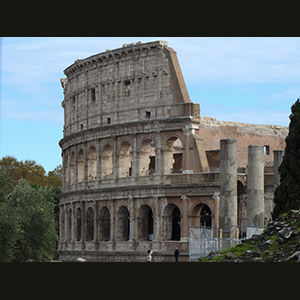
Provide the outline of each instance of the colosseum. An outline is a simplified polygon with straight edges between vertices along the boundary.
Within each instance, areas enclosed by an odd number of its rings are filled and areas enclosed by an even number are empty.
[[[60,239],[58,247],[60,260],[73,261],[80,257],[93,261],[146,261],[146,250],[153,249],[153,261],[172,261],[175,247],[180,250],[180,261],[187,261],[189,256],[189,228],[193,226],[218,227],[245,225],[262,226],[272,215],[274,185],[278,184],[278,167],[285,145],[285,138],[288,132],[288,128],[272,125],[254,125],[221,121],[208,117],[200,117],[200,104],[191,102],[175,51],[164,41],[125,44],[120,48],[77,60],[63,71],[67,78],[61,79],[64,95],[62,106],[64,110],[64,132],[59,144],[62,149],[63,175],[62,193],[60,199]],[[260,210],[252,221],[251,212],[260,206]],[[252,201],[252,190],[261,195]],[[252,161],[262,167],[255,166],[252,173]],[[259,159],[249,159],[252,154]],[[253,145],[257,147],[250,153]]]

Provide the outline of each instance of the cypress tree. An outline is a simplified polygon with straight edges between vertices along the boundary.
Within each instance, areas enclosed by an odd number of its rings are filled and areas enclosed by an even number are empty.
[[[281,213],[289,211],[291,209],[300,209],[300,103],[298,98],[296,102],[292,105],[291,109],[289,129],[289,133],[286,139],[286,145],[285,152],[282,163],[279,168],[280,178],[280,185],[276,189],[274,193],[274,200],[275,206],[272,215],[273,219],[277,218]]]

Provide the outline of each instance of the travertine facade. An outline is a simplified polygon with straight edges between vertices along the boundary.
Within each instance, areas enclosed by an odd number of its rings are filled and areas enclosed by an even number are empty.
[[[189,227],[197,225],[219,226],[219,206],[220,180],[218,152],[220,148],[220,139],[232,138],[214,124],[200,123],[200,105],[190,101],[175,51],[167,46],[167,42],[157,41],[148,43],[138,43],[125,45],[121,48],[98,54],[75,62],[64,71],[66,77],[61,82],[64,92],[64,137],[60,142],[63,160],[63,191],[60,201],[60,233],[59,252],[61,260],[74,260],[80,256],[90,260],[125,261],[146,261],[146,250],[153,248],[153,261],[173,260],[174,249],[178,246],[183,260],[187,259],[188,249]],[[246,174],[236,175],[240,183],[239,197],[246,197]],[[284,150],[284,133],[274,143],[274,150]],[[239,152],[240,166],[247,172],[243,157]],[[240,220],[245,213],[240,209]],[[248,132],[249,137],[254,132]],[[271,178],[269,185],[273,184]]]

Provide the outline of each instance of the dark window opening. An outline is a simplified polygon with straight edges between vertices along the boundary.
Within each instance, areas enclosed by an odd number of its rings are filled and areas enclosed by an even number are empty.
[[[150,156],[149,158],[150,160],[148,169],[150,173],[151,174],[155,173],[155,156]]]
[[[107,118],[107,124],[111,124],[111,118]]]
[[[132,163],[131,161],[131,166],[129,167],[128,176],[131,177],[132,175]]]
[[[96,100],[95,88],[91,89],[91,100],[94,101]]]
[[[173,156],[173,168],[172,173],[181,173],[182,171],[182,153],[174,153]]]
[[[76,241],[80,241],[81,239],[81,229],[82,231],[81,226],[81,210],[82,209],[78,208],[76,214]]]
[[[202,208],[200,216],[201,218],[200,225],[203,227],[209,227],[209,229],[212,225],[211,215],[211,211],[209,207],[206,205]]]
[[[150,111],[146,111],[146,118],[151,118],[151,112]]]
[[[264,155],[270,155],[270,146],[265,145],[264,148]]]
[[[75,94],[72,98],[72,102],[73,106],[72,107],[74,112],[75,108],[75,101],[76,99]]]
[[[178,208],[179,207],[175,207],[172,214],[172,233],[171,240],[180,240],[181,223],[180,212]]]

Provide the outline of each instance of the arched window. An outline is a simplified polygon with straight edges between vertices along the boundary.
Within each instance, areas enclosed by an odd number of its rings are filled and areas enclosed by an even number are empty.
[[[76,215],[76,241],[80,241],[82,236],[82,216],[81,209],[79,208],[77,208]]]
[[[156,154],[155,149],[155,145],[153,141],[149,139],[146,139],[142,144],[140,149],[139,162],[139,168],[140,170],[139,175],[142,176],[150,175],[154,173],[155,173],[155,160]]]
[[[101,211],[100,214],[100,221],[99,240],[101,241],[109,241],[110,239],[110,214],[109,209],[105,206],[104,206]]]
[[[67,217],[67,241],[69,241],[69,243],[72,239],[72,209],[69,209]]]
[[[91,147],[89,151],[88,158],[88,180],[95,180],[97,175],[97,160],[96,149],[93,147]]]
[[[142,205],[140,208],[139,213],[138,223],[139,237],[140,240],[153,240],[153,212],[150,206],[146,205]]]
[[[80,182],[84,181],[84,153],[82,149],[79,152],[77,161],[78,177],[78,182]]]
[[[75,176],[75,155],[74,150],[71,154],[70,165],[70,181],[69,179],[70,185],[74,184]]]
[[[181,236],[181,216],[179,208],[175,205],[173,204],[169,204],[164,208],[162,217],[163,219],[163,231],[165,235],[164,238],[166,240],[180,240]]]
[[[130,238],[130,217],[129,212],[126,206],[121,206],[117,214],[117,226],[116,239],[122,241],[128,241]]]
[[[101,168],[102,178],[108,177],[109,176],[113,174],[113,152],[112,148],[108,143],[103,149],[101,157]]]
[[[131,145],[127,142],[123,142],[123,143],[121,146],[120,152],[119,155],[119,177],[121,178],[126,177],[130,177],[132,173],[132,149]]]
[[[172,137],[167,140],[166,146],[164,152],[164,172],[165,174],[176,173],[181,173],[183,164],[182,162],[183,156],[183,147],[182,143],[180,139],[176,137]]]
[[[92,208],[90,207],[89,207],[86,212],[86,241],[92,241],[94,238],[94,212]]]
[[[210,228],[212,227],[212,223],[211,214],[212,214],[210,208],[206,205],[205,204],[201,210],[201,214],[200,212],[201,218],[201,224],[199,224],[203,227]]]
[[[212,227],[212,216],[211,218],[212,213],[211,210],[208,205],[207,205],[203,203],[199,203],[193,208],[191,216],[191,225],[193,226],[210,227],[208,228]]]

